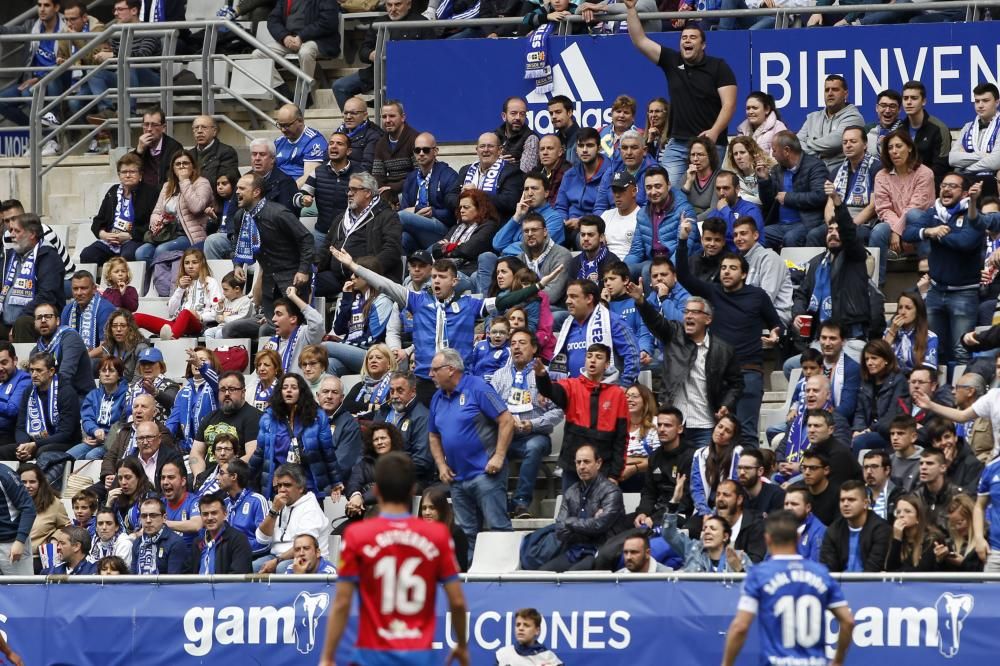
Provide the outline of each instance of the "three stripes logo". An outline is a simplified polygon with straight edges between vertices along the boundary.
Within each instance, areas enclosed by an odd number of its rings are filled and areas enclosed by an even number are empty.
[[[553,88],[551,93],[539,93],[532,87],[526,98],[529,107],[528,114],[528,125],[535,131],[543,134],[553,132],[547,108],[548,101],[555,95],[564,95],[574,102],[574,115],[578,123],[583,126],[599,128],[610,122],[610,105],[606,109],[604,97],[582,52],[579,45],[574,43],[562,50],[552,64]]]

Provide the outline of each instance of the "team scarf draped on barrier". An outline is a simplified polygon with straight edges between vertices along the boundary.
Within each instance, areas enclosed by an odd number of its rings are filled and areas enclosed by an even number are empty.
[[[87,306],[81,311],[80,307],[76,304],[70,309],[68,327],[78,331],[89,350],[97,346],[99,331],[97,315],[103,298],[99,293],[95,292]]]
[[[524,78],[535,82],[535,94],[549,94],[554,88],[554,80],[552,68],[550,64],[550,38],[556,29],[557,23],[549,22],[542,25],[530,34],[527,39],[525,57],[525,69]]]
[[[261,212],[267,202],[266,198],[262,198],[252,209],[245,211],[233,259],[234,263],[240,265],[249,265],[254,263],[256,256],[260,249],[261,241],[256,218]]]
[[[52,379],[44,400],[40,395],[37,387],[33,385],[28,398],[27,407],[27,434],[34,440],[50,437],[49,426],[57,427],[59,419],[58,398],[59,378],[57,373]]]

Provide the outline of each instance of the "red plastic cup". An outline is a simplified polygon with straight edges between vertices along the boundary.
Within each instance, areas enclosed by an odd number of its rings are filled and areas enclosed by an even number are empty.
[[[811,334],[813,323],[813,315],[801,315],[801,321],[800,335],[803,337],[809,337]]]

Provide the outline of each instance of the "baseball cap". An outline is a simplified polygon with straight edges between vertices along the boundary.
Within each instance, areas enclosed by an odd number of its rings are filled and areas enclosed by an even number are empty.
[[[138,362],[161,363],[163,362],[163,356],[160,350],[151,347],[143,350],[138,357]]]
[[[407,263],[421,263],[429,265],[433,264],[434,262],[430,254],[425,250],[419,250],[410,254],[407,259]]]
[[[635,178],[627,171],[619,171],[614,174],[611,184],[611,188],[625,188],[632,185],[636,185]]]

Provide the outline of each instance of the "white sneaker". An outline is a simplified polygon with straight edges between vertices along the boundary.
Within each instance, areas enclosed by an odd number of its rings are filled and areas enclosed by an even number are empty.
[[[54,140],[49,140],[43,147],[41,153],[43,157],[55,156],[60,154],[60,148],[58,143]]]
[[[41,124],[45,127],[51,128],[58,127],[59,123],[56,117],[53,112],[48,112],[41,117]]]
[[[99,154],[99,147],[98,140],[95,138],[90,141],[90,142],[86,151],[87,154]]]

